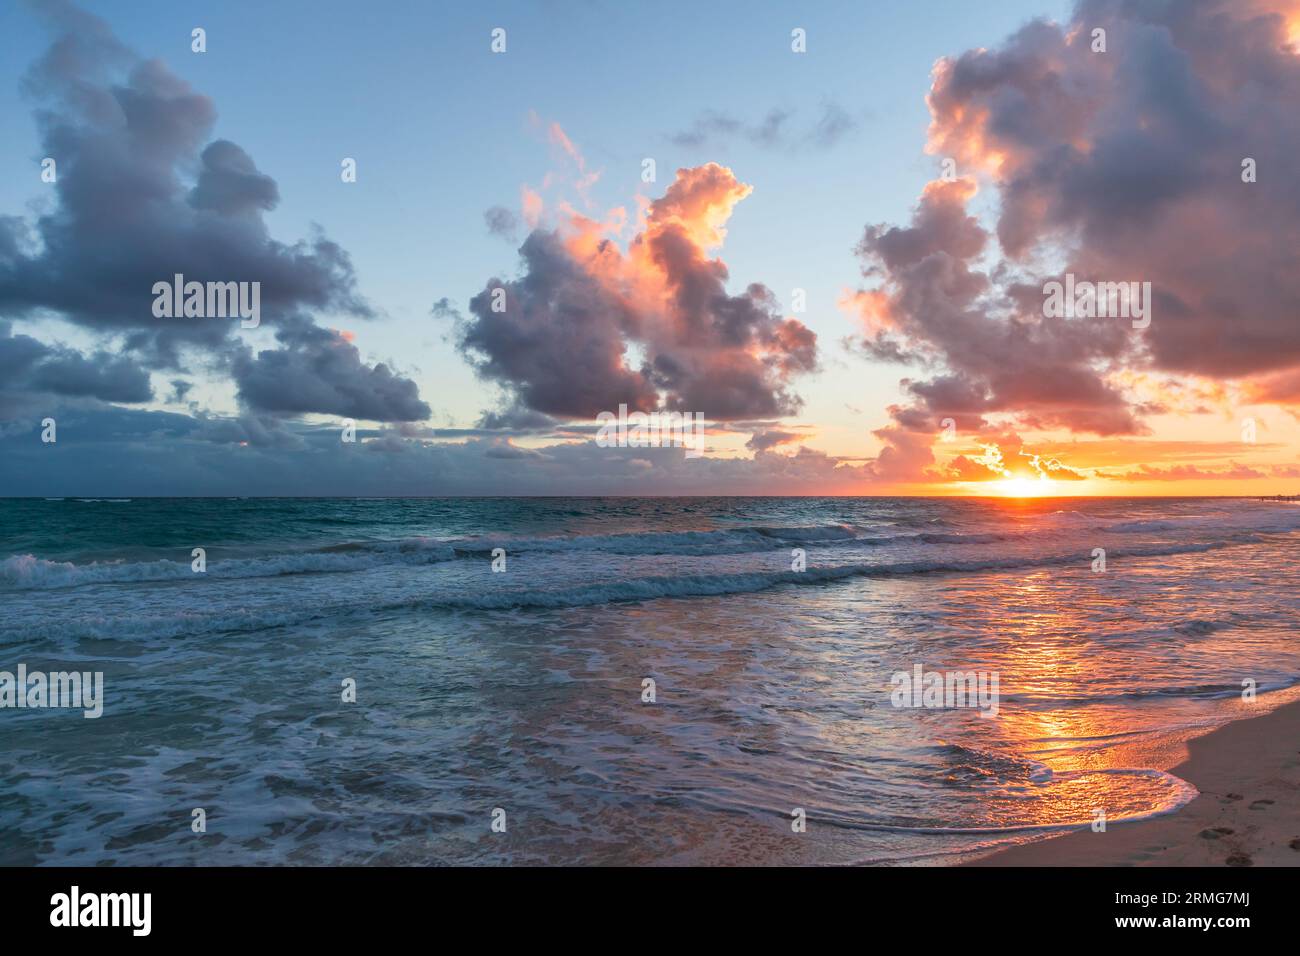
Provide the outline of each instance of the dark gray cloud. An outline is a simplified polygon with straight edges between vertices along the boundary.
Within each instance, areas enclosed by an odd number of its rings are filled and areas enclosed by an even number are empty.
[[[558,422],[549,416],[517,405],[498,411],[484,411],[477,424],[478,429],[486,431],[507,430],[514,432],[545,432],[554,429]]]
[[[0,276],[0,311],[12,317],[50,309],[97,332],[134,332],[133,348],[166,357],[182,342],[214,344],[232,334],[232,322],[156,319],[152,314],[153,284],[179,273],[194,281],[260,281],[262,308],[269,321],[303,308],[324,308],[364,317],[372,312],[357,293],[350,259],[342,249],[321,235],[289,246],[270,238],[260,213],[274,207],[278,194],[274,181],[257,171],[248,155],[235,144],[220,140],[201,148],[217,117],[211,101],[192,90],[158,61],[135,61],[122,81],[94,79],[119,52],[86,36],[63,36],[29,76],[28,88],[44,104],[36,115],[44,150],[57,161],[56,207],[34,223],[38,252],[6,256]],[[71,59],[53,54],[67,41],[74,41],[79,55]],[[17,246],[14,219],[0,225],[10,234],[0,248]],[[186,190],[184,179],[188,168],[199,170],[195,187]]]
[[[108,401],[137,403],[149,401],[153,396],[148,376],[138,366],[126,359],[101,351],[87,356],[71,350],[54,349],[49,356],[34,367],[29,382],[30,389],[70,396],[92,396]]]
[[[211,210],[223,215],[257,215],[261,211],[271,211],[279,202],[278,188],[274,180],[258,171],[249,155],[238,146],[225,140],[218,140],[206,147],[201,155],[202,167],[197,184],[190,192],[188,202],[196,209]]]
[[[492,280],[468,304],[473,317],[460,327],[460,348],[482,377],[513,387],[523,407],[552,416],[589,417],[625,402],[632,407],[651,407],[656,395],[645,373],[627,368],[624,335],[633,331],[638,317],[571,258],[557,233],[536,229],[520,247],[524,276],[514,281]],[[504,304],[502,312],[493,310],[496,300]]]
[[[27,74],[24,91],[39,103],[35,115],[43,151],[58,163],[52,207],[34,221],[0,216],[0,317],[37,325],[51,312],[118,346],[116,358],[100,352],[79,359],[65,352],[46,361],[28,387],[123,401],[148,399],[147,369],[185,370],[187,355],[243,373],[240,384],[251,410],[340,413],[340,409],[407,418],[427,412],[414,383],[383,366],[365,367],[352,347],[329,347],[330,333],[307,329],[316,310],[365,319],[375,312],[360,294],[348,252],[319,232],[289,244],[272,238],[263,217],[279,200],[278,186],[238,144],[209,138],[216,118],[215,106],[157,60],[143,60],[126,49],[100,19],[58,0],[36,6],[55,32],[53,43]],[[285,326],[281,350],[246,360],[238,319],[155,318],[153,286],[180,273],[188,282],[259,282],[262,325]],[[308,390],[305,373],[317,367],[334,377]],[[279,390],[265,379],[272,365],[286,372]],[[285,393],[290,387],[304,390],[296,400]]]
[[[1025,264],[1044,252],[1062,254],[1068,270],[1083,277],[1150,280],[1156,297],[1153,322],[1144,335],[1148,366],[1176,373],[1245,377],[1300,366],[1300,276],[1292,260],[1300,229],[1300,179],[1290,173],[1300,146],[1300,59],[1291,44],[1287,19],[1296,13],[1290,0],[1190,0],[1180,3],[1135,3],[1124,0],[1082,0],[1069,25],[1030,24],[998,47],[964,53],[940,66],[931,94],[933,150],[975,167],[997,156],[998,240],[1009,259]],[[1100,27],[1108,33],[1106,53],[1091,52],[1091,31]],[[1242,162],[1248,157],[1256,162],[1257,182],[1242,182]]]
[[[501,206],[493,206],[484,212],[484,220],[490,234],[508,240],[515,240],[519,226],[519,218],[513,211]]]
[[[1031,22],[1003,43],[939,61],[930,93],[930,153],[955,159],[960,178],[928,185],[908,226],[870,225],[858,247],[867,277],[877,283],[858,298],[868,330],[862,346],[873,357],[917,364],[933,374],[928,380],[903,380],[914,405],[891,409],[895,423],[879,432],[890,456],[921,478],[933,465],[927,446],[948,416],[968,435],[990,428],[986,415],[1012,416],[1019,426],[1116,436],[1146,433],[1143,418],[1162,409],[1125,392],[1114,373],[1127,369],[1248,380],[1257,396],[1286,401],[1288,370],[1300,370],[1300,276],[1291,260],[1300,235],[1300,180],[1288,173],[1300,144],[1300,58],[1290,44],[1283,0],[1191,0],[1178,4],[1083,0],[1065,25]],[[1151,282],[1151,325],[1138,334],[1127,319],[1057,319],[1043,315],[1043,282],[1069,272],[1086,281]],[[987,232],[968,210],[978,181],[993,186],[996,229]],[[1257,162],[1257,182],[1242,182],[1242,163],[1247,156]],[[1106,31],[1106,52],[1091,50],[1093,29]]]
[[[338,430],[252,416],[230,419],[91,405],[48,408],[58,422],[58,445],[41,443],[39,417],[0,435],[0,495],[132,497],[150,495],[362,495],[675,494],[852,493],[868,475],[864,469],[806,448],[791,456],[761,451],[753,459],[685,458],[681,448],[601,448],[590,442],[562,443],[527,450],[497,438],[438,443],[403,438],[398,430],[358,430],[357,444],[341,443]]]
[[[294,430],[285,421],[270,416],[246,415],[231,418],[201,413],[195,419],[196,425],[188,434],[196,440],[221,444],[292,450],[305,449],[309,444],[303,434],[306,430]]]
[[[673,185],[648,208],[645,230],[632,239],[626,254],[607,239],[596,240],[593,254],[555,230],[536,228],[521,245],[521,276],[512,280],[491,279],[469,303],[469,318],[460,317],[443,301],[434,312],[455,319],[460,349],[482,377],[505,387],[516,407],[558,418],[588,418],[623,405],[645,411],[661,408],[698,412],[713,422],[796,414],[802,400],[788,388],[792,378],[817,368],[816,335],[799,321],[782,317],[775,297],[763,284],[750,284],[739,296],[727,293],[728,267],[705,248],[720,241],[721,222],[749,191],[728,169],[713,163],[678,171]]]
[[[243,404],[251,410],[280,414],[327,413],[358,419],[396,422],[428,419],[431,408],[420,399],[416,383],[395,374],[384,364],[366,365],[356,347],[338,331],[319,328],[303,317],[283,322],[275,337],[286,347],[255,352],[247,347],[236,351],[230,368]]]
[[[883,278],[886,300],[877,303],[881,332],[905,340],[913,355],[948,369],[928,381],[904,381],[904,386],[928,411],[926,428],[936,432],[941,418],[1005,412],[1031,416],[1042,426],[1110,434],[1136,433],[1142,430],[1122,394],[1104,381],[1105,363],[1133,349],[1134,338],[1117,322],[1054,319],[1041,316],[1041,293],[1036,300],[1040,315],[1018,315],[1003,305],[989,276],[975,267],[990,238],[964,206],[973,193],[973,184],[961,180],[950,183],[936,182],[927,187],[909,226],[869,226],[858,248],[867,276]]]
[[[861,123],[837,103],[827,100],[816,111],[773,108],[755,122],[746,121],[724,111],[706,110],[696,117],[689,127],[668,137],[673,144],[683,148],[722,147],[739,140],[761,148],[791,150],[831,148],[857,131]]]
[[[134,361],[100,350],[87,356],[71,348],[48,345],[24,334],[11,334],[11,323],[0,322],[0,391],[46,393],[63,396],[98,398],[107,401],[134,403],[148,402],[153,396],[149,377]]]
[[[746,443],[746,447],[753,451],[766,451],[781,445],[800,441],[801,436],[796,433],[777,429],[766,429],[754,433]]]

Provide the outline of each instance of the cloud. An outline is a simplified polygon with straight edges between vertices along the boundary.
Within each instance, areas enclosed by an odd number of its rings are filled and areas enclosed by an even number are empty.
[[[686,458],[681,448],[599,448],[593,441],[553,443],[527,449],[498,437],[442,442],[405,438],[399,429],[358,429],[357,444],[340,443],[337,427],[315,427],[271,417],[203,417],[102,405],[66,403],[47,411],[58,419],[58,447],[41,444],[39,419],[0,437],[0,486],[6,494],[49,496],[132,496],[176,494],[178,488],[191,495],[354,495],[683,494],[851,493],[862,485],[864,469],[804,447],[795,456],[763,451],[752,458]]]
[[[1300,274],[1294,269],[1292,252],[1300,235],[1300,181],[1288,173],[1300,141],[1300,56],[1290,41],[1300,8],[1293,0],[1204,0],[1181,4],[1135,4],[1111,0],[1083,0],[1067,28],[1034,22],[996,49],[973,51],[939,62],[930,96],[930,150],[965,167],[989,170],[999,194],[998,239],[1007,256],[1021,264],[1054,249],[1070,272],[1098,279],[1151,281],[1156,301],[1152,323],[1142,338],[1142,359],[1158,370],[1221,377],[1244,377],[1300,366]],[[1107,52],[1091,52],[1091,30],[1107,30]],[[1242,162],[1249,156],[1258,166],[1258,182],[1242,182]],[[1108,354],[1117,358],[1123,351],[1113,342]]]
[[[251,410],[281,414],[330,413],[352,418],[391,422],[424,420],[430,416],[430,407],[420,399],[415,383],[393,373],[385,364],[367,365],[361,360],[359,351],[341,332],[319,328],[306,319],[286,320],[275,334],[285,348],[258,351],[246,348],[237,351],[230,368],[243,404]]]
[[[108,401],[135,403],[147,402],[154,396],[149,377],[137,364],[101,350],[88,357],[75,349],[47,345],[27,335],[13,335],[11,323],[0,322],[0,391],[8,393],[23,391],[68,396],[92,397]]]
[[[202,166],[196,186],[190,192],[188,201],[195,209],[210,210],[226,216],[250,215],[255,216],[261,211],[271,211],[279,202],[278,188],[274,180],[258,171],[249,155],[235,144],[220,139],[206,147],[201,156]]]
[[[791,379],[816,368],[816,335],[795,319],[782,318],[777,301],[768,288],[752,283],[739,296],[727,293],[728,267],[709,254],[723,243],[733,207],[752,192],[728,168],[713,163],[679,171],[664,195],[648,204],[642,230],[621,250],[607,226],[572,212],[554,228],[537,227],[521,245],[522,274],[516,279],[493,278],[469,301],[469,317],[457,321],[458,346],[482,378],[504,386],[516,407],[559,418],[588,418],[623,405],[648,411],[659,407],[698,412],[715,421],[794,414],[802,402],[790,389]]]
[[[948,464],[949,473],[952,480],[974,482],[1000,479],[1006,477],[1005,471],[990,462],[983,460],[979,456],[974,457],[961,454],[953,458]]]
[[[693,121],[690,127],[668,137],[673,144],[684,148],[721,147],[736,141],[743,141],[758,147],[794,151],[804,149],[829,149],[856,132],[861,123],[837,103],[828,100],[823,102],[811,122],[802,121],[797,110],[775,108],[768,111],[759,121],[751,123],[719,110],[705,110]]]
[[[546,457],[543,453],[533,449],[524,448],[516,445],[507,438],[494,440],[483,452],[485,458],[514,460],[523,459],[540,459]]]
[[[1229,468],[1218,470],[1203,469],[1193,465],[1184,465],[1162,468],[1146,465],[1124,474],[1111,476],[1122,480],[1139,481],[1173,481],[1197,479],[1206,480],[1244,480],[1268,477],[1267,473],[1232,461]],[[1274,469],[1275,476],[1278,469]]]
[[[1036,441],[1034,445],[1036,452],[1045,456],[1069,459],[1085,459],[1099,466],[1119,468],[1129,468],[1140,464],[1185,463],[1205,462],[1223,459],[1243,453],[1242,441],[1201,441],[1130,439],[1103,439],[1099,440]],[[1255,450],[1273,452],[1285,447],[1281,444],[1258,442],[1250,447]]]
[[[1248,391],[1251,400],[1255,402],[1300,406],[1300,368],[1286,372],[1267,375],[1254,380],[1249,384]]]
[[[501,206],[493,206],[484,212],[484,220],[490,234],[506,240],[514,240],[519,226],[519,218],[513,211]]]
[[[196,417],[197,425],[190,434],[196,439],[210,443],[288,450],[300,450],[307,447],[307,442],[303,436],[292,429],[282,420],[267,416],[246,415],[230,418],[199,413]]]
[[[1109,435],[1142,433],[1144,429],[1127,404],[1124,394],[1107,381],[1103,370],[1131,348],[1124,329],[1111,321],[1054,319],[1001,307],[993,277],[976,266],[989,245],[989,235],[965,207],[976,191],[972,180],[929,183],[908,226],[868,226],[858,247],[866,275],[882,281],[870,300],[875,340],[889,337],[904,344],[908,356],[946,370],[926,381],[904,380],[904,387],[931,419],[1009,413],[1021,416],[1027,425]]]
[[[1137,4],[1115,0],[1082,0],[1068,25],[1032,21],[1001,45],[939,60],[933,74],[928,152],[955,161],[959,176],[927,185],[908,225],[868,225],[857,250],[870,285],[845,298],[862,320],[861,348],[875,358],[921,365],[930,376],[902,381],[913,403],[900,411],[929,422],[925,429],[901,423],[877,434],[887,443],[880,464],[886,472],[930,473],[918,443],[941,417],[974,418],[976,428],[1001,420],[1022,428],[1108,436],[1146,435],[1146,416],[1168,408],[1138,399],[1130,388],[1139,375],[1253,379],[1257,397],[1292,402],[1300,359],[1300,277],[1291,260],[1300,235],[1300,181],[1286,172],[1300,144],[1300,56],[1289,41],[1300,12],[1294,0]],[[1067,272],[1095,281],[1150,281],[1153,299],[1151,327],[1139,333],[1124,319],[1053,319],[1043,315],[1042,284]],[[993,187],[993,228],[987,230],[971,211],[980,184]],[[1258,163],[1258,182],[1241,181],[1245,156]],[[1091,51],[1094,28],[1107,30],[1107,52]],[[954,468],[971,473],[969,459]]]
[[[936,459],[931,447],[935,430],[921,426],[916,421],[910,421],[907,410],[892,405],[889,410],[895,422],[872,432],[884,445],[874,460],[867,465],[867,472],[874,481],[906,483],[943,480],[942,474],[934,469]]]
[[[215,105],[156,60],[140,59],[122,45],[103,21],[62,1],[38,7],[57,36],[28,74],[24,89],[41,104],[35,114],[43,151],[58,163],[51,208],[32,223],[15,217],[0,217],[0,317],[37,324],[52,313],[119,347],[117,359],[97,354],[79,360],[66,353],[47,359],[29,386],[128,402],[148,399],[146,369],[183,370],[186,353],[199,354],[207,364],[243,372],[242,392],[256,409],[332,412],[343,408],[409,416],[421,410],[415,385],[383,367],[350,367],[347,353],[326,352],[325,334],[310,324],[317,309],[368,319],[375,312],[360,295],[349,254],[318,231],[311,238],[286,244],[271,237],[263,216],[279,202],[278,187],[235,142],[209,139],[216,119]],[[156,319],[152,313],[153,286],[180,273],[187,281],[258,282],[264,326],[278,330],[285,354],[244,360],[238,322],[224,319]],[[257,374],[276,361],[290,373],[321,365],[337,378],[291,400]]]
[[[514,406],[500,411],[484,411],[478,422],[478,428],[485,431],[508,430],[515,432],[543,432],[553,430],[557,424],[556,420],[547,415],[517,406]]]
[[[802,440],[802,436],[792,432],[775,429],[764,429],[754,433],[746,443],[746,448],[755,451],[766,451],[784,444],[794,443]]]
[[[1050,458],[1022,451],[1021,456],[1029,458],[1029,464],[1040,477],[1058,481],[1078,481],[1087,479],[1092,476],[1084,471],[1067,466],[1055,458]]]
[[[512,387],[522,407],[549,415],[587,418],[623,403],[635,408],[654,406],[656,393],[644,375],[627,367],[625,334],[630,333],[636,318],[632,310],[573,258],[558,233],[538,230],[531,233],[520,248],[526,277],[513,281],[492,280],[468,305],[474,317],[462,326],[459,345],[481,377]],[[494,302],[502,303],[501,311],[494,311]]]

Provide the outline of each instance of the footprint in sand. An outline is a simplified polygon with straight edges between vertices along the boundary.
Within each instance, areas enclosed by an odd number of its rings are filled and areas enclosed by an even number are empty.
[[[1230,835],[1235,832],[1233,829],[1225,827],[1215,827],[1202,830],[1199,835],[1203,839],[1215,840],[1219,839],[1223,836]]]
[[[1289,845],[1292,850],[1300,851],[1300,836],[1291,841]]]
[[[1225,803],[1235,801],[1239,801],[1243,799],[1243,795],[1228,792],[1221,802]]]
[[[1274,801],[1270,799],[1257,799],[1250,804],[1248,808],[1252,810],[1262,810],[1274,803]]]
[[[1225,861],[1226,865],[1231,866],[1253,866],[1253,859],[1248,854],[1234,854],[1227,857]]]

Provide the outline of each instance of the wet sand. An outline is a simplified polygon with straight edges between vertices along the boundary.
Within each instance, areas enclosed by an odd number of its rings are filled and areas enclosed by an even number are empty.
[[[1300,701],[1291,702],[1259,717],[1234,721],[1187,743],[1188,758],[1170,771],[1193,784],[1201,794],[1175,813],[1131,823],[1112,823],[1105,832],[1081,831],[1030,844],[1012,847],[966,865],[986,866],[1300,866]]]

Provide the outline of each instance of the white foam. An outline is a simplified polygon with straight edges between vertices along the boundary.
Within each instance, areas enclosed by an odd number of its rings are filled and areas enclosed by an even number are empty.
[[[302,573],[320,573],[358,571],[388,563],[419,564],[453,560],[456,556],[451,548],[438,542],[417,548],[407,541],[388,547],[383,544],[365,550],[324,552],[300,552],[268,557],[208,561],[205,574],[217,578],[250,578]],[[97,562],[85,565],[51,561],[23,553],[0,561],[0,581],[19,589],[57,588],[100,583],[152,582],[191,579],[196,576],[189,562],[163,560],[148,562]]]

